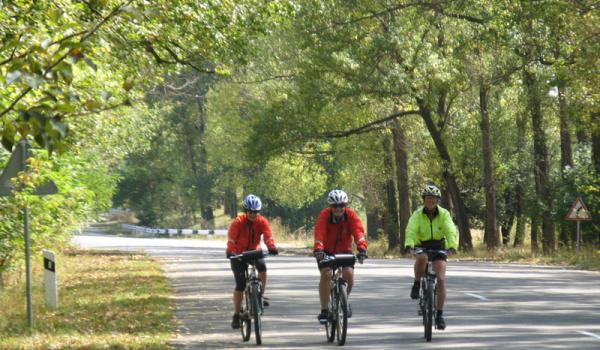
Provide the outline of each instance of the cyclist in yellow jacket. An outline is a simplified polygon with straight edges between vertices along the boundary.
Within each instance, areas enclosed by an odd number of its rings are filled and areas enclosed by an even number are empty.
[[[438,204],[441,197],[441,191],[435,185],[427,185],[422,194],[424,206],[414,211],[410,218],[406,229],[405,248],[414,255],[414,247],[433,249],[446,250],[448,255],[455,254],[457,246],[456,228],[449,212]],[[445,278],[447,263],[447,254],[438,254],[433,259],[433,268],[437,274],[438,286],[437,312],[435,319],[437,328],[443,330],[446,326],[443,316],[443,309],[446,295]],[[412,299],[419,299],[420,279],[426,270],[428,259],[427,254],[417,254],[415,258],[414,273],[414,281],[410,295]]]

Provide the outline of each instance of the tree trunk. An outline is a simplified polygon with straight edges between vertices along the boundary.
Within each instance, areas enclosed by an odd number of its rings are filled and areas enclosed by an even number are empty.
[[[367,220],[366,225],[369,240],[373,240],[381,238],[381,234],[384,226],[383,221],[384,214],[383,214],[385,205],[383,200],[386,190],[386,185],[380,186],[378,182],[372,182],[367,179],[363,180],[362,190],[365,199],[364,202]]]
[[[394,174],[394,151],[391,137],[386,133],[384,136],[383,144],[384,150],[384,163],[386,178],[386,191],[387,195],[386,218],[386,233],[388,237],[388,249],[393,249],[397,247],[399,242],[398,202],[396,195],[397,192],[393,174]]]
[[[564,173],[567,167],[573,167],[573,161],[571,141],[571,132],[569,123],[568,108],[564,88],[559,86],[558,89],[559,113],[560,127],[561,160],[561,175],[564,183]],[[560,226],[559,244],[565,247],[569,247],[570,230],[568,225],[562,224]]]
[[[214,228],[214,216],[212,202],[212,180],[208,170],[208,157],[205,145],[205,140],[206,124],[202,101],[198,100],[197,108],[198,122],[196,128],[198,134],[194,135],[198,146],[198,159],[197,188],[199,192],[199,200],[201,204],[201,213],[204,224],[208,226],[208,228]]]
[[[454,212],[456,216],[459,233],[459,248],[467,250],[471,250],[473,246],[469,223],[468,216],[464,202],[461,196],[455,176],[452,171],[452,162],[447,148],[442,139],[441,134],[433,120],[431,111],[426,105],[423,99],[417,97],[417,103],[419,107],[420,114],[424,121],[432,137],[442,161],[443,175],[449,193],[453,203]]]
[[[504,194],[504,198],[505,216],[501,226],[501,231],[502,243],[505,247],[509,244],[510,240],[510,233],[514,224],[515,218],[515,212],[516,204],[514,201],[513,195],[511,191],[507,189]]]
[[[498,240],[496,220],[496,200],[493,158],[493,148],[490,133],[490,125],[488,109],[488,96],[489,88],[482,82],[480,82],[479,97],[480,114],[481,120],[480,124],[482,136],[482,141],[484,180],[484,187],[486,202],[486,211],[484,235],[487,249],[492,250],[497,248],[499,244]]]
[[[527,132],[528,117],[526,112],[524,112],[519,114],[516,120],[517,142],[514,151],[517,155],[519,161],[517,167],[511,177],[515,180],[514,186],[515,204],[515,214],[517,222],[515,233],[514,247],[519,247],[524,244],[526,220],[525,203],[526,195],[524,183],[526,183],[526,179],[529,167],[526,160],[524,150],[526,149],[527,141]]]
[[[531,73],[525,70],[524,75],[524,84],[527,90],[528,96],[528,106],[531,117],[533,133],[534,149],[534,172],[536,179],[536,194],[538,202],[542,204],[541,216],[542,218],[542,243],[543,253],[546,255],[552,254],[555,250],[555,241],[554,224],[552,216],[552,209],[553,207],[550,184],[550,175],[548,149],[546,143],[546,137],[544,129],[544,121],[541,109],[541,98],[537,78]]]
[[[235,190],[231,189],[227,189],[225,192],[224,207],[224,212],[232,219],[238,216],[237,208],[237,198]]]
[[[408,166],[407,141],[403,131],[397,118],[393,123],[392,129],[396,163],[396,172],[399,200],[399,228],[400,226],[399,242],[401,247],[401,251],[404,252],[404,244],[407,224],[411,214],[408,173]]]
[[[366,217],[367,223],[366,227],[368,235],[368,240],[375,240],[379,239],[379,213],[372,207],[368,207],[366,210]]]
[[[539,250],[538,240],[540,228],[540,222],[539,218],[536,214],[531,217],[531,250],[534,254],[538,252]]]
[[[592,137],[592,159],[594,167],[596,174],[600,174],[600,111],[591,113]]]

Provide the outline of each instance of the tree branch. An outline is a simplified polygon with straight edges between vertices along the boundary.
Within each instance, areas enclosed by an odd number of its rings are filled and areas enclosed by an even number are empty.
[[[410,110],[408,111],[403,111],[397,112],[385,117],[366,124],[357,128],[352,129],[344,131],[340,131],[324,133],[319,135],[319,137],[324,138],[340,138],[349,136],[355,134],[359,134],[368,132],[379,129],[387,122],[402,116],[413,115],[420,115],[418,110]]]
[[[127,4],[131,3],[134,0],[130,0],[126,3],[124,3],[114,8],[107,16],[84,35],[83,35],[79,42],[82,43],[95,34],[98,29],[119,12],[121,8]],[[0,113],[0,118],[12,110],[16,104],[32,90],[32,88],[28,87],[5,109]],[[47,73],[51,71],[55,67],[62,62],[65,58],[71,54],[74,49],[72,47],[64,54],[52,64],[45,68],[42,76],[46,77]]]
[[[125,101],[115,104],[96,110],[84,112],[75,113],[71,114],[66,114],[63,116],[68,117],[77,117],[89,115],[94,115],[107,111],[113,110],[123,106],[129,106],[133,103],[129,100],[125,100]]]
[[[260,80],[248,81],[232,81],[232,83],[237,84],[257,84],[273,80],[286,79],[292,79],[296,77],[296,76],[297,75],[294,74],[290,75],[279,75],[266,78]]]
[[[200,68],[190,61],[180,58],[172,49],[167,46],[163,48],[168,52],[172,59],[173,60],[166,59],[161,57],[157,51],[153,44],[150,40],[146,39],[144,43],[146,49],[155,59],[158,64],[180,64],[189,66],[196,71],[200,73],[211,74],[217,73],[214,69],[208,70]]]

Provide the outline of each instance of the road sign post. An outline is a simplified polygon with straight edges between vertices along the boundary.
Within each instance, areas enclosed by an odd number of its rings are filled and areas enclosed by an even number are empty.
[[[576,221],[576,249],[579,250],[582,242],[582,239],[580,231],[580,221],[588,221],[592,220],[592,217],[584,203],[582,197],[579,195],[567,213],[565,219],[571,221]]]
[[[16,177],[18,173],[27,170],[28,144],[27,140],[21,140],[15,147],[7,165],[0,176],[0,196],[11,196],[13,189],[11,182],[12,178]],[[25,206],[24,213],[25,254],[26,262],[26,285],[28,321],[29,327],[33,327],[32,294],[32,283],[30,259],[30,243],[29,220],[29,208]],[[33,194],[36,195],[53,194],[57,192],[57,187],[51,180],[41,186],[37,187]]]

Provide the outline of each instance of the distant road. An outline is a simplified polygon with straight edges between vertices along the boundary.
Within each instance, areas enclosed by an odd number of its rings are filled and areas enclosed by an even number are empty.
[[[346,349],[579,349],[600,350],[600,273],[560,268],[450,261],[447,279],[449,295],[445,312],[447,327],[446,331],[434,331],[432,343],[424,341],[415,302],[408,297],[412,280],[412,261],[406,259],[390,260],[368,259],[364,265],[357,265],[355,287],[350,299],[355,315],[350,319]],[[249,343],[242,343],[239,331],[230,328],[232,310],[231,293],[234,285],[228,262],[224,257],[225,241],[111,237],[88,231],[89,235],[75,236],[74,241],[85,248],[131,250],[141,250],[160,258],[176,292],[176,320],[180,322],[179,335],[173,342],[181,349],[230,349],[247,348],[270,349],[300,349],[335,348],[325,341],[324,329],[316,322],[319,309],[317,289],[318,275],[314,259],[283,254],[267,260],[269,275],[267,290],[271,303],[263,319],[263,346],[256,347],[253,336]]]

